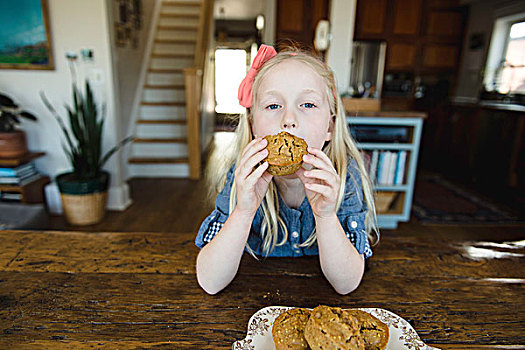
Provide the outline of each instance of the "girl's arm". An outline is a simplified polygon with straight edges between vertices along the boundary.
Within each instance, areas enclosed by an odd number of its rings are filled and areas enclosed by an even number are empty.
[[[253,218],[253,216],[245,215],[235,208],[217,235],[207,245],[202,248],[197,257],[196,268],[197,279],[200,286],[209,294],[216,294],[228,285],[236,275],[239,265],[248,237]]]
[[[356,249],[347,237],[336,214],[337,199],[340,183],[340,178],[327,155],[319,149],[308,148],[310,154],[303,157],[305,163],[313,165],[315,169],[307,171],[300,169],[298,174],[305,187],[305,191],[313,211],[316,224],[316,234],[318,243],[320,264],[324,275],[336,291],[341,294],[347,294],[356,289],[360,283],[364,270],[364,257]]]
[[[358,288],[364,272],[364,259],[363,255],[359,253],[347,237],[335,213],[327,217],[315,217],[316,223],[316,231],[320,263],[323,273],[334,289],[340,294],[347,294]]]
[[[196,269],[197,279],[200,286],[209,294],[216,294],[230,283],[236,275],[239,265],[250,231],[253,219],[258,208],[267,191],[272,176],[264,170],[269,166],[266,162],[255,168],[267,155],[266,145],[268,141],[258,137],[248,144],[242,154],[235,172],[235,183],[237,191],[237,204],[221,229],[209,244],[203,247],[197,256]]]

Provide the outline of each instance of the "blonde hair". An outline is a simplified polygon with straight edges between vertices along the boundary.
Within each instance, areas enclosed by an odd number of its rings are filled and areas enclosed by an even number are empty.
[[[329,157],[341,179],[336,210],[338,210],[344,198],[347,172],[349,161],[355,160],[361,180],[364,198],[358,198],[366,203],[368,210],[365,221],[366,233],[374,245],[379,241],[379,236],[372,185],[364,165],[361,154],[351,137],[347,126],[345,110],[338,93],[333,74],[329,68],[320,60],[308,53],[295,49],[281,52],[263,64],[255,77],[252,89],[253,93],[252,107],[256,104],[258,88],[267,72],[283,61],[292,60],[300,62],[308,66],[321,76],[326,84],[326,91],[330,108],[330,115],[335,117],[332,134],[332,140],[322,149]],[[240,116],[239,123],[235,132],[235,142],[229,152],[218,155],[216,151],[211,155],[207,169],[207,178],[210,185],[210,195],[214,197],[224,188],[226,181],[226,175],[231,167],[238,163],[243,149],[253,138],[251,127],[253,116],[249,108],[246,113]],[[261,204],[263,215],[261,230],[263,240],[262,251],[267,256],[276,246],[283,245],[288,239],[288,230],[279,214],[279,204],[276,184],[272,181]],[[236,189],[235,182],[233,182],[230,194],[229,212],[232,212],[236,204]],[[316,243],[315,227],[307,240],[299,246],[303,247],[309,247]],[[282,241],[277,242],[279,225],[282,229],[283,235]],[[248,251],[255,256],[248,244],[247,245]],[[350,179],[355,182],[357,188],[358,179]],[[355,195],[362,196],[358,191]]]

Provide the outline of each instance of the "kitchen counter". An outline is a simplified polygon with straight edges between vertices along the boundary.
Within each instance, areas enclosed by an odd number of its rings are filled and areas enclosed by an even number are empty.
[[[427,118],[427,113],[418,111],[408,111],[381,110],[377,111],[347,111],[347,116],[372,117],[381,117],[402,118]]]
[[[456,98],[451,100],[452,105],[454,106],[472,108],[477,108],[497,110],[503,111],[516,112],[525,112],[525,105],[514,103],[499,102],[496,100],[484,100],[466,99]]]

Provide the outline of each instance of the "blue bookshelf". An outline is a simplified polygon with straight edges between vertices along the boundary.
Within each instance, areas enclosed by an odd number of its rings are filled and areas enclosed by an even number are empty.
[[[412,203],[423,121],[423,118],[413,117],[347,116],[347,122],[360,150],[367,154],[369,159],[373,159],[373,153],[384,154],[384,157],[377,156],[388,164],[379,164],[375,170],[370,169],[368,173],[375,174],[373,179],[375,195],[380,199],[388,198],[388,205],[378,210],[378,224],[380,228],[392,229],[397,228],[399,222],[409,222]],[[360,127],[367,130],[368,134],[360,140],[358,131]],[[401,156],[401,152],[405,152],[405,163],[397,162]],[[397,184],[393,183],[392,178],[401,177]],[[374,165],[373,161],[367,163],[369,168]],[[377,140],[374,140],[374,127],[376,131]],[[386,173],[376,174],[378,169]],[[381,176],[390,172],[390,176]],[[385,158],[391,160],[389,164]],[[376,203],[381,203],[378,199]]]

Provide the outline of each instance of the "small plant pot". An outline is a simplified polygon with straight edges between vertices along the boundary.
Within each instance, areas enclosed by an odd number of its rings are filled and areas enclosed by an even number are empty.
[[[70,224],[79,226],[96,224],[102,220],[106,212],[107,196],[107,191],[109,183],[109,173],[103,172],[100,177],[84,181],[76,179],[72,173],[65,173],[57,176],[56,181],[61,194],[62,204],[66,219]]]
[[[25,132],[21,130],[16,130],[12,132],[0,132],[0,158],[13,158],[22,156],[28,152]]]

